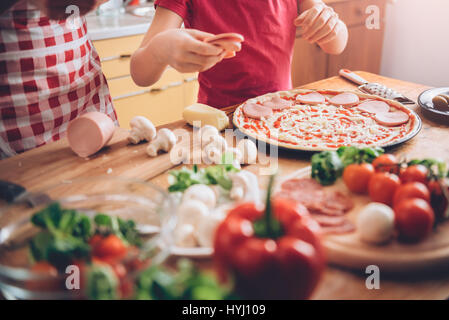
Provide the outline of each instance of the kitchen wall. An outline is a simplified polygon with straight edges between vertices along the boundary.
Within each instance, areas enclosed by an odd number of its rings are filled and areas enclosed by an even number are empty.
[[[383,75],[432,86],[449,86],[449,0],[398,0],[393,4],[388,4],[385,23],[385,37],[382,57],[381,74]]]

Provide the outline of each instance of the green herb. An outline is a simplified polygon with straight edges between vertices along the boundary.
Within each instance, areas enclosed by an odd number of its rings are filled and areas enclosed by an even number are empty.
[[[342,162],[344,167],[354,163],[358,164],[363,163],[371,163],[379,156],[385,152],[382,148],[375,147],[377,148],[359,148],[352,146],[343,146],[336,151]]]
[[[412,160],[407,163],[408,166],[415,165],[422,165],[426,167],[429,171],[429,178],[435,178],[439,179],[444,177],[447,175],[449,178],[449,171],[447,171],[447,167],[446,163],[443,162],[435,159],[425,159],[421,160]]]
[[[333,151],[325,151],[313,155],[311,160],[312,166],[312,178],[316,179],[320,184],[325,185],[329,185],[334,183],[339,176],[340,178],[343,168],[343,164],[339,157],[337,153]]]
[[[228,175],[230,172],[238,172],[239,170],[230,163],[228,163],[231,158],[226,153],[223,160],[224,164],[222,164],[211,166],[198,170],[196,164],[191,171],[184,166],[182,169],[170,172],[171,179],[173,180],[168,188],[169,192],[182,192],[191,186],[196,184],[219,185],[226,190],[230,190],[232,186],[232,182]]]
[[[97,227],[97,232],[105,236],[111,234],[113,234],[117,236],[127,245],[141,246],[142,242],[140,237],[136,229],[135,222],[131,220],[124,220],[117,217],[105,215],[106,214],[97,214],[94,218],[95,223]]]
[[[114,234],[121,238],[124,243],[137,246],[141,246],[141,239],[136,229],[134,221],[130,220],[125,221],[117,217],[111,217],[104,214],[97,214],[92,221],[89,217],[74,210],[62,208],[59,203],[52,203],[47,207],[31,216],[31,222],[42,230],[30,240],[30,250],[32,258],[36,261],[47,261],[60,270],[64,270],[67,265],[73,263],[74,260],[80,260],[89,261],[91,256],[91,248],[88,241],[95,232],[103,235]]]
[[[94,264],[88,269],[87,276],[87,283],[86,292],[87,298],[94,300],[113,300],[118,299],[118,291],[119,281],[117,277],[111,267],[107,265],[102,265]]]
[[[224,287],[219,284],[213,275],[199,271],[190,261],[183,259],[178,262],[178,271],[173,271],[161,266],[152,266],[140,274],[137,280],[136,299],[153,300],[219,300],[233,298],[230,289]]]
[[[312,166],[312,178],[316,179],[321,185],[331,185],[341,176],[344,168],[350,164],[359,163],[370,163],[380,155],[384,153],[383,148],[359,148],[352,146],[347,147],[345,146],[333,151],[326,151],[319,153],[313,155],[311,160]]]

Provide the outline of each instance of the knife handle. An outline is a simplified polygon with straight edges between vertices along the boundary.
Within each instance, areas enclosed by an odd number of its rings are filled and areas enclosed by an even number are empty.
[[[13,202],[19,195],[23,194],[27,190],[25,188],[19,185],[6,181],[0,180],[0,199],[6,200],[9,203]]]
[[[341,76],[357,84],[362,85],[368,83],[365,79],[351,71],[347,69],[340,69],[339,74]]]

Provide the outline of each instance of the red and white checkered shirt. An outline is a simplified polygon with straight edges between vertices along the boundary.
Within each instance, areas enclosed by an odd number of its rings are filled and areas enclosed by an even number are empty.
[[[100,59],[87,34],[86,20],[80,17],[66,21],[56,21],[50,20],[25,1],[20,1],[0,17],[0,158],[8,157],[59,139],[64,135],[69,121],[88,111],[101,111],[117,121],[106,80],[101,70]]]

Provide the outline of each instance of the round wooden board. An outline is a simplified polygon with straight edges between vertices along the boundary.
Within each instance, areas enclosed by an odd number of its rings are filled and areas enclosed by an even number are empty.
[[[324,239],[324,245],[327,249],[328,261],[333,264],[357,270],[364,272],[367,266],[372,265],[378,266],[381,272],[396,273],[401,273],[427,271],[445,267],[449,267],[449,222],[445,222],[437,227],[427,239],[415,244],[409,244],[401,243],[394,239],[387,244],[378,246],[368,244],[360,240],[357,231],[351,233],[339,235],[327,235]],[[346,187],[340,178],[335,184],[326,188],[337,190],[351,195],[355,205],[353,209],[347,214],[347,218],[355,224],[359,210],[370,202],[369,196],[353,195]],[[305,177],[310,177],[311,167],[307,167],[289,175],[285,179],[296,177],[300,178]]]

